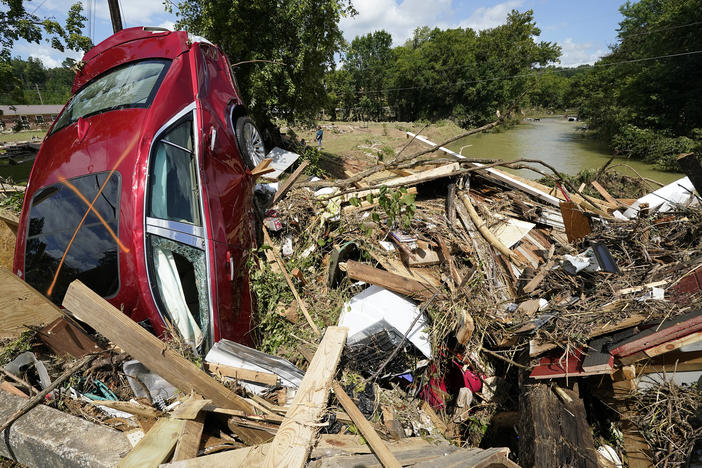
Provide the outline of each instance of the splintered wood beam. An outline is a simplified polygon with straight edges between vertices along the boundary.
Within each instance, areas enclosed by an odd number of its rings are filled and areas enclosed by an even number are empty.
[[[335,380],[332,384],[335,396],[361,433],[385,468],[401,468],[401,465],[385,444],[380,438],[370,422],[365,417],[338,383]]]
[[[269,167],[272,162],[272,158],[265,158],[251,171],[251,175],[255,178],[257,178],[265,174],[276,171],[274,167]]]
[[[483,236],[487,242],[508,259],[513,261],[518,264],[523,262],[519,262],[513,252],[506,247],[488,228],[484,220],[482,220],[473,206],[469,197],[467,194],[463,193],[460,197],[467,210],[470,217],[478,230]]]
[[[604,199],[609,203],[615,206],[620,206],[621,204],[598,182],[593,180],[591,184]]]
[[[272,442],[262,466],[271,468],[283,466],[294,468],[302,468],[307,460],[318,429],[317,424],[326,406],[330,388],[346,339],[348,329],[343,327],[332,327],[328,328],[310,364],[291,405]]]
[[[118,465],[118,468],[128,468],[157,467],[168,459],[172,453],[185,425],[185,421],[177,419],[160,418],[147,433]]]
[[[202,414],[195,419],[189,420],[185,420],[181,433],[176,446],[172,461],[177,461],[191,459],[197,457],[198,452],[204,428],[204,424],[205,416]]]
[[[206,370],[220,377],[228,377],[239,380],[243,380],[263,384],[263,385],[276,386],[278,378],[275,374],[261,371],[257,371],[220,364],[212,363],[205,363]]]
[[[147,367],[186,394],[197,393],[210,400],[218,406],[253,413],[253,408],[248,402],[225,387],[165,344],[78,280],[70,284],[62,305],[77,318],[86,323]],[[242,428],[238,434],[246,442],[252,444],[270,439],[269,435],[260,431]]]
[[[350,260],[345,263],[346,271],[349,277],[355,280],[362,281],[375,285],[383,287],[394,292],[415,298],[427,299],[431,297],[434,293],[433,289],[422,283],[355,261]]]

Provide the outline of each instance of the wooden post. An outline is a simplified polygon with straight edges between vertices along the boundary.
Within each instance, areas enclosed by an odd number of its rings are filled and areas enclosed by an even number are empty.
[[[113,29],[113,33],[117,33],[123,29],[121,14],[119,7],[119,3],[118,0],[107,0],[108,5]]]
[[[677,161],[682,170],[688,177],[692,183],[699,195],[702,195],[702,166],[694,153],[685,153],[677,156]]]

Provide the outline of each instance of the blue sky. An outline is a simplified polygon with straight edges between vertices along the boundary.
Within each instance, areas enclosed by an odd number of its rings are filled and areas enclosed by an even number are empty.
[[[558,43],[563,48],[562,64],[567,67],[592,62],[608,52],[608,46],[616,42],[616,29],[621,18],[618,7],[625,0],[502,0],[352,0],[359,13],[356,17],[343,19],[341,25],[345,38],[350,41],[357,35],[383,29],[390,32],[396,45],[404,42],[416,27],[425,26],[445,28],[454,27],[490,28],[503,23],[508,12],[513,9],[524,11],[532,8],[538,27],[543,31],[539,39]],[[145,25],[171,27],[176,19],[174,15],[166,13],[161,0],[120,0],[125,27]],[[40,58],[47,66],[59,66],[65,57],[79,58],[80,54],[70,52],[63,54],[50,48],[46,42],[38,45],[20,41],[15,43],[12,55],[24,57],[31,56]],[[84,0],[83,5],[96,4],[92,13],[92,37],[95,44],[109,36],[112,32],[106,0]],[[25,3],[40,16],[52,16],[62,22],[65,17],[65,13],[75,0],[32,0]]]

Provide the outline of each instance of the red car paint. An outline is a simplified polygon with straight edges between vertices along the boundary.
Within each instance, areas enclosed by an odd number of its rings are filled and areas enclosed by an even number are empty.
[[[169,120],[189,106],[194,105],[194,140],[197,151],[197,170],[201,182],[202,214],[209,273],[210,329],[202,331],[210,337],[210,344],[224,338],[248,344],[251,318],[251,300],[245,264],[246,256],[254,241],[253,190],[254,180],[241,158],[232,123],[232,114],[242,115],[243,103],[236,90],[227,59],[217,47],[201,40],[191,40],[186,32],[150,31],[145,28],[128,28],[110,37],[88,52],[83,59],[85,64],[75,78],[72,91],[74,95],[96,79],[119,66],[146,59],[166,59],[172,60],[149,107],[115,109],[82,118],[54,132],[55,122],[44,140],[33,167],[27,187],[18,233],[14,262],[14,272],[23,278],[31,204],[36,193],[46,187],[84,175],[116,170],[120,183],[118,235],[121,245],[118,255],[119,289],[108,301],[138,322],[147,319],[158,336],[165,331],[164,320],[154,299],[149,281],[145,237],[145,198],[148,188],[148,166],[153,139]]]

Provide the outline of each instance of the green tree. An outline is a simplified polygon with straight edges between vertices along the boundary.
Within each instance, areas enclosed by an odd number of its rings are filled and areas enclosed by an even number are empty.
[[[40,43],[43,37],[57,50],[63,51],[67,48],[74,50],[88,50],[92,45],[90,39],[82,35],[81,31],[87,18],[82,15],[82,6],[79,1],[70,7],[66,22],[63,26],[53,18],[43,18],[27,11],[25,0],[0,0],[0,59],[9,61],[10,51],[15,41],[22,39],[32,43]]]
[[[349,119],[353,108],[356,104],[358,95],[353,85],[351,74],[347,70],[341,69],[332,69],[325,75],[325,86],[327,93],[327,98],[325,106],[328,115],[334,120],[340,119],[345,120]],[[337,108],[341,110],[340,115],[337,111]]]
[[[179,17],[178,26],[205,37],[222,47],[233,64],[254,60],[268,60],[276,63],[251,63],[236,65],[235,71],[243,93],[256,120],[264,126],[273,113],[289,121],[314,118],[326,101],[324,82],[325,73],[334,67],[334,56],[344,43],[338,24],[342,16],[356,14],[349,0],[282,0],[278,1],[260,0],[239,1],[223,0],[166,0],[166,6]]]
[[[364,118],[381,119],[382,109],[386,104],[383,89],[387,82],[388,72],[387,66],[392,56],[392,36],[383,30],[356,37],[352,42],[343,59],[343,69],[349,72],[356,92],[362,95],[359,106]]]

